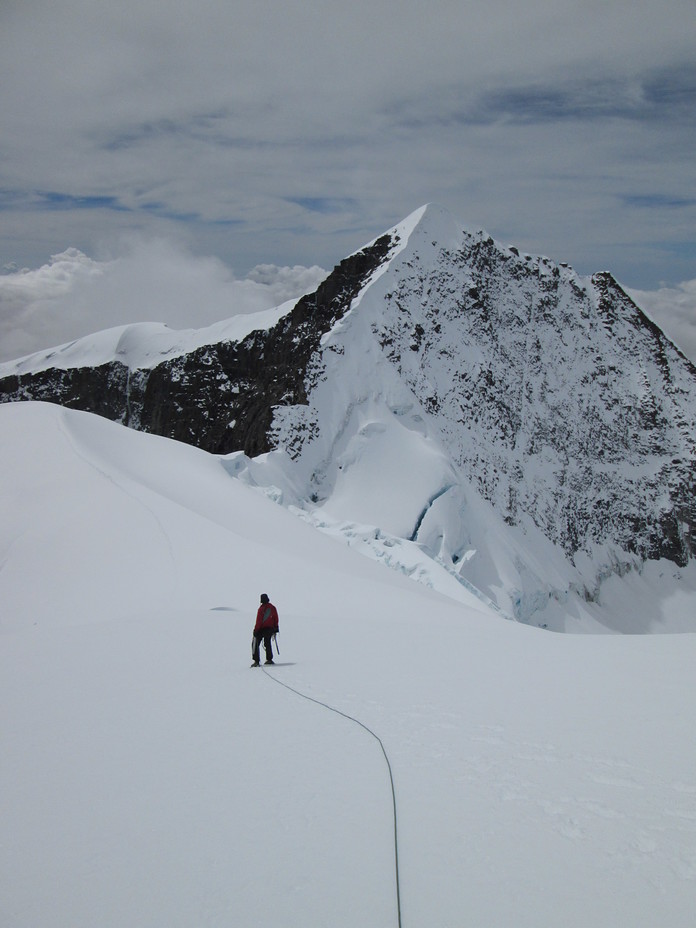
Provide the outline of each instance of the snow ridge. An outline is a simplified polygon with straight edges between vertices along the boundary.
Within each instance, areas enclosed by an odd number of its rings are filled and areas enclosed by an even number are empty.
[[[483,232],[462,231],[444,210],[429,206],[389,233],[402,236],[399,249],[353,303],[351,312],[325,338],[306,406],[277,408],[273,419],[273,445],[292,450],[295,472],[305,484],[304,496],[335,518],[354,518],[405,538],[420,538],[433,556],[460,571],[518,619],[547,625],[540,614],[552,604],[566,605],[570,597],[596,603],[603,580],[641,568],[646,559],[666,557],[684,567],[694,552],[696,437],[696,371],[606,274],[581,279],[572,269],[501,246]],[[500,553],[487,552],[480,539],[494,522],[519,530],[523,538],[501,585]],[[471,497],[480,495],[492,508],[469,536]],[[528,555],[547,546],[540,537],[550,540],[555,556]],[[461,550],[475,550],[461,563]]]
[[[585,279],[568,267],[494,241],[485,231],[465,230],[444,208],[428,204],[339,264],[314,294],[259,317],[173,338],[156,327],[129,327],[1,368],[0,399],[45,399],[78,407],[224,455],[229,471],[351,544],[357,525],[372,556],[426,582],[476,591],[517,620],[559,629],[617,627],[606,615],[602,595],[613,577],[644,576],[662,561],[688,573],[696,547],[696,370],[605,272]]]

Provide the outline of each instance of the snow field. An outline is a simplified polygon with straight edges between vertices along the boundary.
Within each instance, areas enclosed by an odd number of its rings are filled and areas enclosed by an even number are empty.
[[[0,847],[0,923],[15,928],[242,926],[396,926],[391,793],[380,745],[358,726],[284,689],[249,666],[251,630],[259,593],[266,589],[280,610],[280,665],[270,670],[279,680],[360,720],[381,737],[393,768],[397,802],[403,926],[496,926],[513,928],[691,927],[696,874],[696,735],[691,702],[696,636],[563,636],[505,621],[471,597],[467,604],[426,588],[333,540],[229,475],[220,459],[83,414],[39,404],[0,408],[0,560],[0,701],[3,713],[0,789],[4,839]]]
[[[392,898],[383,876],[390,868],[390,810],[378,755],[360,734],[285,696],[281,689],[247,669],[250,615],[244,616],[244,647],[230,629],[241,626],[234,612],[148,616],[129,622],[71,628],[66,636],[50,630],[20,675],[5,667],[5,684],[18,701],[19,723],[6,746],[5,797],[13,800],[3,817],[12,840],[4,859],[4,925],[122,925],[279,924],[353,924],[353,918],[388,926]]]

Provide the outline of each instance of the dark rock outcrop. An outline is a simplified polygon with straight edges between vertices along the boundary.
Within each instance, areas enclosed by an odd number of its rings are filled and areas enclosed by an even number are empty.
[[[270,450],[269,432],[274,406],[306,403],[306,379],[309,360],[319,347],[321,338],[347,311],[371,274],[386,260],[394,243],[389,235],[382,236],[370,246],[343,260],[313,294],[304,296],[272,329],[254,331],[239,342],[224,341],[209,345],[146,369],[131,370],[116,360],[96,367],[53,368],[24,374],[12,374],[0,380],[0,402],[31,400],[53,402],[72,408],[95,413],[137,429],[189,443],[210,452],[223,454],[241,449],[251,457]]]

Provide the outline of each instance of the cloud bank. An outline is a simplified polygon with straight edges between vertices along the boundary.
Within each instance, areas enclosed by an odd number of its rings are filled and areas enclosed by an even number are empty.
[[[696,279],[680,283],[677,287],[662,287],[655,291],[627,290],[632,299],[659,325],[670,340],[674,342],[691,361],[696,365]]]
[[[270,308],[314,290],[327,273],[319,267],[279,267],[267,264],[253,269],[246,279],[237,279],[226,265],[216,257],[196,257],[179,245],[162,239],[130,239],[119,257],[96,261],[74,247],[54,256],[39,269],[16,271],[0,276],[0,361],[9,360],[64,343],[103,329],[141,321],[162,322],[174,329],[199,328],[234,315]]]
[[[585,275],[606,268],[633,287],[652,290],[696,277],[696,181],[692,160],[696,142],[696,11],[693,0],[613,0],[609,3],[548,0],[471,2],[396,0],[294,0],[254,2],[127,0],[112,5],[93,0],[6,0],[0,11],[0,123],[3,132],[0,168],[0,262],[36,267],[71,244],[90,255],[125,231],[165,238],[181,235],[195,253],[215,255],[241,275],[269,259],[281,267],[316,263],[328,267],[426,202],[440,202],[465,223],[528,251],[568,262]]]

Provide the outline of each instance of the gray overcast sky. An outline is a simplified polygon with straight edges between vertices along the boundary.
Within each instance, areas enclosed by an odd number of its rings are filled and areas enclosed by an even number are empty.
[[[692,0],[431,0],[118,0],[2,0],[0,10],[0,265],[37,268],[71,246],[98,260],[113,256],[116,242],[134,234],[162,238],[197,256],[214,258],[242,276],[260,263],[329,267],[427,201],[442,203],[468,228],[484,228],[501,241],[572,264],[581,274],[609,268],[625,286],[651,291],[696,279],[696,3]]]

